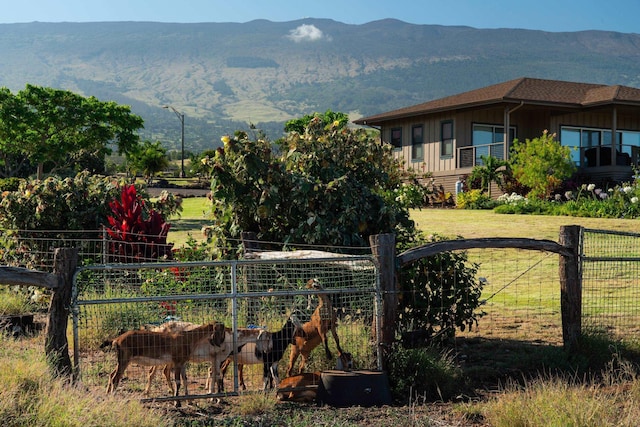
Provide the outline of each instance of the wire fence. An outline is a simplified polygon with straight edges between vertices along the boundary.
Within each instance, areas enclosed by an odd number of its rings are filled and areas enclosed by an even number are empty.
[[[640,329],[640,234],[636,233],[583,229],[581,256],[582,274],[582,313],[583,331],[605,334],[615,339],[637,340]]]
[[[363,369],[380,369],[374,332],[377,319],[377,272],[371,258],[350,256],[316,259],[243,260],[231,261],[86,266],[78,271],[75,281],[74,328],[74,358],[84,384],[88,386],[106,386],[105,378],[115,366],[115,355],[100,350],[101,343],[118,335],[122,331],[157,326],[173,319],[199,324],[221,322],[236,332],[238,328],[259,328],[274,332],[279,331],[293,311],[302,322],[307,322],[318,305],[318,291],[307,289],[306,284],[310,278],[317,278],[329,296],[338,318],[337,330],[343,350],[352,354],[354,366]],[[337,345],[329,338],[334,360],[327,360],[322,350],[313,350],[305,368],[306,372],[336,368]],[[128,392],[141,393],[147,384],[147,370],[133,366],[127,369],[127,379],[120,387]],[[198,394],[206,394],[207,364],[192,363],[188,369],[189,387]],[[263,366],[255,364],[244,368],[244,382],[248,390],[260,390],[263,384]],[[167,388],[157,381],[152,384],[150,397],[169,397]],[[237,374],[228,374],[226,391],[239,392]],[[290,349],[279,364],[280,378],[284,378],[289,362]],[[300,362],[296,360],[295,373]]]
[[[477,278],[482,285],[481,304],[477,311],[479,315],[477,325],[470,329],[456,332],[456,337],[519,341],[558,345],[562,345],[562,325],[560,299],[559,256],[554,253],[533,250],[484,248],[467,250],[468,263],[477,264]]]
[[[359,256],[285,260],[280,252],[266,252],[251,260],[228,261],[166,262],[126,264],[110,264],[108,240],[103,231],[12,232],[0,230],[2,264],[50,271],[53,264],[53,250],[58,247],[78,247],[81,267],[77,275],[74,346],[83,380],[89,384],[106,386],[105,377],[114,366],[114,356],[99,350],[100,343],[122,331],[178,319],[200,324],[215,320],[231,327],[257,327],[275,331],[281,328],[288,314],[295,310],[301,313],[302,320],[307,321],[318,303],[317,295],[304,287],[310,277],[318,277],[325,285],[339,314],[339,332],[344,349],[354,354],[356,368],[378,367],[377,340],[372,335],[378,312],[380,294],[376,287],[379,274],[369,256]],[[477,279],[483,284],[478,322],[474,328],[456,332],[456,338],[481,338],[554,345],[562,345],[562,327],[559,268],[559,254],[526,249],[483,249],[466,249],[467,265],[477,265]],[[588,229],[582,229],[580,259],[582,295],[582,324],[584,332],[604,333],[616,339],[637,340],[640,317],[640,234]],[[131,370],[125,388],[136,393],[144,388],[144,372]],[[248,389],[258,389],[262,380],[261,367],[252,365],[245,374]],[[307,371],[332,368],[331,363],[323,359],[321,351],[315,350]],[[204,387],[205,367],[195,364],[190,375],[196,388]],[[156,397],[167,393],[157,380],[152,391]],[[452,272],[443,270],[435,276],[444,277]],[[237,372],[234,367],[234,385],[237,392]],[[286,355],[280,369],[286,369]]]
[[[0,244],[3,248],[0,252],[0,259],[2,264],[50,272],[53,268],[53,257],[55,248],[72,247],[77,248],[79,253],[79,261],[81,265],[117,263],[163,262],[172,258],[171,250],[167,250],[171,245],[160,245],[152,242],[158,237],[139,233],[135,234],[136,241],[121,241],[112,239],[104,228],[97,230],[49,230],[45,231],[27,230],[0,230]]]

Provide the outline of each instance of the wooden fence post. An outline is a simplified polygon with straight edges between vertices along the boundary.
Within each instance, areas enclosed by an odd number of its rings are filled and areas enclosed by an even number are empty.
[[[559,270],[561,289],[561,314],[562,320],[563,342],[564,347],[571,352],[576,351],[581,333],[581,306],[582,302],[581,293],[581,284],[579,260],[579,250],[581,227],[576,225],[562,226],[560,230],[559,243],[567,249],[567,253],[561,253],[560,260]]]
[[[58,287],[54,290],[49,309],[49,317],[47,322],[45,344],[45,352],[50,371],[54,377],[68,377],[74,382],[73,371],[69,353],[69,347],[67,337],[67,329],[72,293],[72,283],[73,275],[77,266],[78,252],[77,248],[56,248],[54,256],[54,273],[58,278]]]
[[[383,369],[386,370],[387,364],[387,358],[392,345],[395,339],[396,324],[395,324],[398,301],[397,289],[397,278],[395,268],[396,261],[395,242],[395,234],[380,234],[370,236],[370,244],[373,256],[375,257],[379,271],[380,279],[380,289],[382,293],[382,307],[378,310],[382,315],[380,323],[380,334],[377,333],[377,326],[374,321],[373,329],[380,338],[380,345],[382,349],[383,357],[381,361]]]

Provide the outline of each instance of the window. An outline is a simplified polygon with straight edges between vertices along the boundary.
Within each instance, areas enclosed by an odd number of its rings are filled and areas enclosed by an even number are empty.
[[[474,124],[473,127],[472,144],[475,148],[475,164],[482,165],[481,156],[491,156],[500,159],[504,159],[504,154],[505,150],[504,143],[504,126],[480,124]],[[507,148],[510,148],[511,144],[516,136],[516,131],[514,127],[510,127],[509,138],[509,144]]]
[[[587,128],[563,126],[560,133],[560,141],[561,145],[572,148],[571,155],[572,159],[577,166],[601,166],[611,164],[611,149],[612,135],[610,129]],[[634,131],[617,131],[615,144],[616,152],[616,156],[615,160],[617,165],[627,165],[640,159],[640,132]]]
[[[412,127],[412,160],[424,160],[423,149],[423,125],[416,125]]]
[[[453,143],[454,139],[453,134],[453,121],[445,121],[441,123],[441,151],[440,153],[441,157],[453,157]]]
[[[394,149],[401,149],[402,147],[402,128],[393,128],[392,127],[391,132],[390,142]]]

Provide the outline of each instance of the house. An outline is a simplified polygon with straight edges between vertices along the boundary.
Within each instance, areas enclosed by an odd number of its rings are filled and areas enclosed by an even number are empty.
[[[469,174],[475,165],[482,165],[481,155],[490,156],[508,160],[510,145],[516,137],[519,141],[540,137],[545,129],[554,134],[561,144],[572,148],[572,156],[580,174],[591,182],[605,184],[630,180],[634,169],[640,160],[640,89],[625,86],[593,84],[531,78],[524,77],[424,103],[355,120],[356,124],[374,127],[380,130],[382,140],[393,145],[396,157],[403,160],[406,169],[432,173],[436,183],[453,193],[458,176]]]

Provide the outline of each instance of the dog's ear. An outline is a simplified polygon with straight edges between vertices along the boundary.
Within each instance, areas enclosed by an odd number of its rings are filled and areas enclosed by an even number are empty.
[[[212,345],[220,347],[223,343],[225,340],[226,335],[225,331],[225,327],[223,323],[216,323],[214,327],[214,332],[211,341]]]

